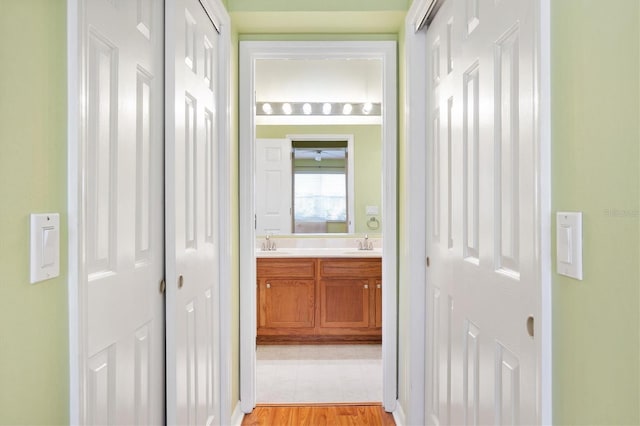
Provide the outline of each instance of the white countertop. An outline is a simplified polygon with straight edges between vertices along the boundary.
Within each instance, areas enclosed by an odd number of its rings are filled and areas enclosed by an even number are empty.
[[[274,251],[264,251],[259,248],[256,251],[256,258],[303,258],[307,257],[320,258],[382,258],[382,248],[375,248],[372,250],[359,250],[356,248],[301,248],[282,247],[284,248],[278,248]]]

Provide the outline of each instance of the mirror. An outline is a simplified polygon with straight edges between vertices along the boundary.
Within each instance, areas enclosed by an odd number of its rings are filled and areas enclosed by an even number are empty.
[[[317,234],[382,234],[382,137],[382,61],[377,59],[261,59],[255,63],[255,174],[256,234],[300,235]]]

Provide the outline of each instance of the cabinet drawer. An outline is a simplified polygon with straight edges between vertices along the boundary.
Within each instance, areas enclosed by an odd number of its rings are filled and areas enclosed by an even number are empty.
[[[257,258],[257,278],[266,277],[299,278],[315,278],[315,259],[311,258],[268,258]]]
[[[320,277],[334,278],[347,277],[354,277],[358,278],[367,277],[373,277],[371,278],[381,277],[381,259],[358,259],[354,258],[344,259],[339,259],[319,259],[320,264],[319,271]]]

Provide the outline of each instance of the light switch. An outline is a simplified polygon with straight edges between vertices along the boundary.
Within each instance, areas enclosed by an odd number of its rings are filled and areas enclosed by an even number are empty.
[[[379,210],[378,206],[368,206],[370,205],[366,206],[366,214],[369,215],[377,215],[379,214]]]
[[[582,212],[557,212],[557,234],[556,238],[557,260],[557,273],[581,280],[583,279],[582,262]]]
[[[558,245],[557,249],[558,261],[563,263],[570,264],[572,263],[572,258],[571,254],[572,248],[572,228],[569,226],[561,225],[558,229]]]
[[[60,243],[59,218],[59,214],[55,213],[47,214],[32,214],[30,218],[30,282],[33,284],[41,281],[59,276]]]
[[[58,238],[58,230],[52,227],[48,227],[43,229],[43,247],[42,262],[41,267],[53,266],[56,256],[56,249],[59,245]]]

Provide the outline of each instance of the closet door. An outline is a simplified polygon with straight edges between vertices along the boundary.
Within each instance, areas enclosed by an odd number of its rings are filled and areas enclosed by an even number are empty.
[[[218,247],[218,157],[220,108],[217,104],[220,36],[213,23],[210,5],[206,0],[174,0],[169,3],[166,14],[171,21],[167,33],[168,50],[173,56],[167,66],[167,147],[166,152],[167,274],[167,424],[193,425],[220,424],[219,310]]]
[[[537,190],[536,75],[536,3],[528,0],[446,0],[427,31],[428,171],[427,197],[428,201],[427,248],[431,266],[427,270],[428,287],[427,314],[428,369],[433,380],[428,384],[427,421],[431,424],[539,424],[539,377],[536,348],[535,321],[540,315],[540,286],[536,213],[539,203]]]
[[[84,133],[81,139],[84,165],[80,203],[84,228],[83,257],[85,273],[80,301],[82,324],[80,330],[83,347],[81,363],[85,377],[81,403],[82,422],[86,424],[161,424],[165,422],[164,389],[164,296],[160,288],[164,273],[163,136],[163,2],[159,0],[88,0],[84,2],[83,39],[84,43],[82,112]]]

